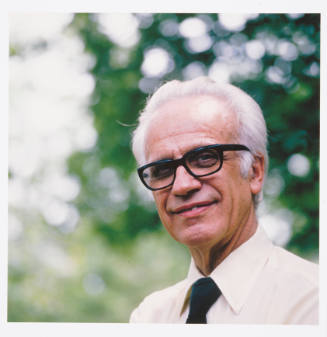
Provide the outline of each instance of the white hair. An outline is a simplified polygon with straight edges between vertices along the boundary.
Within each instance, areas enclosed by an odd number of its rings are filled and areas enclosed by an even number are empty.
[[[237,87],[230,84],[219,84],[207,77],[197,77],[199,78],[184,82],[176,80],[170,81],[163,85],[148,99],[144,110],[140,113],[138,127],[133,131],[132,143],[132,147],[134,155],[139,164],[142,165],[146,163],[145,152],[145,141],[147,132],[152,119],[156,116],[159,106],[169,101],[182,97],[200,95],[210,95],[224,101],[230,109],[236,116],[238,133],[236,141],[246,146],[250,149],[251,153],[246,151],[240,151],[240,169],[243,177],[247,177],[250,168],[253,162],[255,156],[264,156],[265,172],[266,175],[268,164],[267,141],[267,132],[266,125],[260,106],[246,93]],[[262,191],[254,197],[254,204],[257,206],[262,197]]]

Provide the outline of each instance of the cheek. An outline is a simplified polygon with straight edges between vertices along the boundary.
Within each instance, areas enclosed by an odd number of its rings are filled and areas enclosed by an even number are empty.
[[[220,185],[217,185],[217,190],[220,186],[220,190],[222,197],[222,202],[224,206],[223,209],[224,213],[229,213],[231,217],[233,213],[238,213],[240,208],[252,200],[250,185],[248,181],[239,175],[235,174],[236,175],[229,175],[226,179],[222,179]]]
[[[167,215],[166,210],[167,197],[162,193],[158,192],[154,192],[153,194],[154,198],[158,213],[162,221]]]
[[[239,181],[239,184],[234,186],[233,189],[232,207],[234,220],[238,223],[242,221],[242,219],[247,216],[246,215],[249,209],[252,202],[252,195],[249,182],[247,180],[243,179]]]

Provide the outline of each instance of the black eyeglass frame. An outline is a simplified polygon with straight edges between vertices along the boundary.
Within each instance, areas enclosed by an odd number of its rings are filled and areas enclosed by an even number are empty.
[[[196,148],[185,153],[181,158],[177,159],[165,159],[152,162],[142,166],[137,169],[138,175],[145,187],[153,191],[160,190],[168,187],[173,185],[176,177],[176,171],[178,166],[182,165],[190,175],[196,178],[207,176],[213,174],[217,172],[222,168],[223,162],[223,151],[238,151],[242,150],[251,152],[247,146],[239,144],[212,144],[214,145],[209,145]],[[220,159],[220,164],[218,168],[212,172],[206,174],[200,175],[194,174],[189,168],[186,163],[186,159],[191,155],[195,153],[200,152],[208,149],[214,149],[218,152]],[[158,165],[159,164],[168,164],[166,163],[170,163],[170,164],[174,170],[174,176],[171,183],[162,187],[158,188],[153,188],[148,185],[145,180],[143,176],[143,171],[149,167]]]

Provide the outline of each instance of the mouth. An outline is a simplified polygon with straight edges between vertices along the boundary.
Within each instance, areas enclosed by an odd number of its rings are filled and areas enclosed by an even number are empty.
[[[171,212],[173,214],[179,214],[183,215],[192,216],[200,214],[203,211],[208,208],[212,205],[217,203],[217,201],[205,201],[207,202],[191,203],[193,204],[184,205],[178,208]]]

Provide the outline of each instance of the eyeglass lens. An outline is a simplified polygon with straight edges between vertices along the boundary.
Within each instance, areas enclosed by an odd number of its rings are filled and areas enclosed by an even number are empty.
[[[215,149],[204,149],[200,151],[192,151],[185,155],[184,159],[184,163],[190,172],[195,176],[204,176],[213,173],[219,169],[221,165],[221,156],[220,152]],[[158,189],[163,188],[172,184],[174,180],[175,176],[175,171],[178,165],[175,160],[163,163],[156,163],[151,166],[146,168],[143,172],[143,178],[148,186],[154,189]]]

